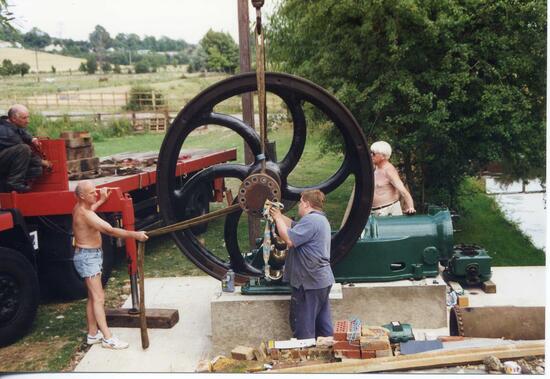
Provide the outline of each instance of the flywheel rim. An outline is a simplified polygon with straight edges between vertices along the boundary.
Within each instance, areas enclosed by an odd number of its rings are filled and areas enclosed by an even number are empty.
[[[355,177],[355,194],[348,219],[342,228],[332,237],[331,264],[338,262],[351,248],[364,229],[371,209],[374,188],[373,167],[366,139],[356,120],[346,107],[324,89],[305,79],[282,73],[266,73],[266,90],[282,98],[292,112],[294,127],[293,138],[289,151],[281,161],[277,162],[283,175],[281,186],[283,199],[296,200],[303,188],[288,185],[286,179],[301,157],[305,143],[305,133],[306,127],[302,111],[297,109],[299,102],[309,102],[324,112],[327,117],[332,120],[342,135],[346,149],[345,157],[341,167],[332,177],[320,184],[321,190],[327,188],[329,192],[340,186],[350,174]],[[212,85],[193,98],[179,113],[172,123],[165,137],[160,150],[157,171],[157,193],[161,217],[167,226],[179,220],[175,212],[173,194],[176,189],[173,177],[179,152],[188,135],[207,120],[212,120],[214,106],[227,99],[256,89],[256,73],[246,73],[231,77]],[[222,278],[231,265],[215,256],[200,244],[189,230],[171,233],[173,238],[180,249],[191,261],[208,274],[218,279]],[[188,183],[206,178],[215,178],[230,171],[230,176],[242,180],[252,173],[253,165],[234,164],[220,164],[203,170],[190,179]],[[252,128],[245,130],[243,121],[224,115],[226,123],[246,141],[255,156],[259,155],[258,144],[254,141],[260,137]],[[257,270],[246,270],[241,267],[236,273],[236,281],[245,282],[250,276],[257,276]],[[231,171],[222,166],[231,166]],[[218,125],[230,127],[217,122]]]

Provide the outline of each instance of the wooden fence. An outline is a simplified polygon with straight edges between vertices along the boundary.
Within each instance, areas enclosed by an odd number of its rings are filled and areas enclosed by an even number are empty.
[[[137,111],[144,110],[162,110],[167,107],[166,99],[159,91],[135,92],[92,92],[70,91],[68,92],[62,92],[46,94],[34,94],[30,96],[23,97],[19,96],[12,96],[0,99],[0,108],[7,109],[13,104],[24,104],[32,111],[57,110],[70,111],[89,110],[100,111],[133,110]]]
[[[91,120],[95,122],[106,122],[116,120],[125,119],[130,121],[135,132],[154,132],[165,133],[176,114],[165,109],[162,111],[136,112],[125,112],[121,113],[117,112],[113,113],[104,112],[98,113],[91,113],[51,114],[44,114],[45,117],[52,119],[67,119],[71,121],[84,120]]]

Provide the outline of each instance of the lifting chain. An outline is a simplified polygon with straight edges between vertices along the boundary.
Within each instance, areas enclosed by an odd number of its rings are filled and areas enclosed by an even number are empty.
[[[259,113],[261,149],[261,155],[258,157],[261,162],[261,172],[265,174],[266,162],[266,148],[267,132],[266,128],[267,120],[265,80],[265,47],[264,34],[262,29],[261,16],[261,8],[264,4],[264,0],[251,0],[256,10],[255,47],[256,45],[256,69]]]

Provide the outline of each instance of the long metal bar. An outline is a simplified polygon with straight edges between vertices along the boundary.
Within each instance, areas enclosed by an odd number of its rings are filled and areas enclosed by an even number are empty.
[[[237,204],[212,212],[187,220],[146,232],[149,237],[154,237],[162,235],[176,231],[186,229],[215,219],[221,217],[238,210],[241,209],[240,205]]]

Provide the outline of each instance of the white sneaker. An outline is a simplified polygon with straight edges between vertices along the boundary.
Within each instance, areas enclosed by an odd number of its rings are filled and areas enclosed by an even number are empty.
[[[102,347],[105,348],[114,349],[116,350],[125,349],[129,347],[129,343],[120,340],[116,337],[114,335],[109,339],[102,338]]]
[[[98,331],[95,336],[89,336],[91,335],[87,334],[87,344],[90,345],[97,344],[102,342],[103,336],[102,332],[98,330]]]

